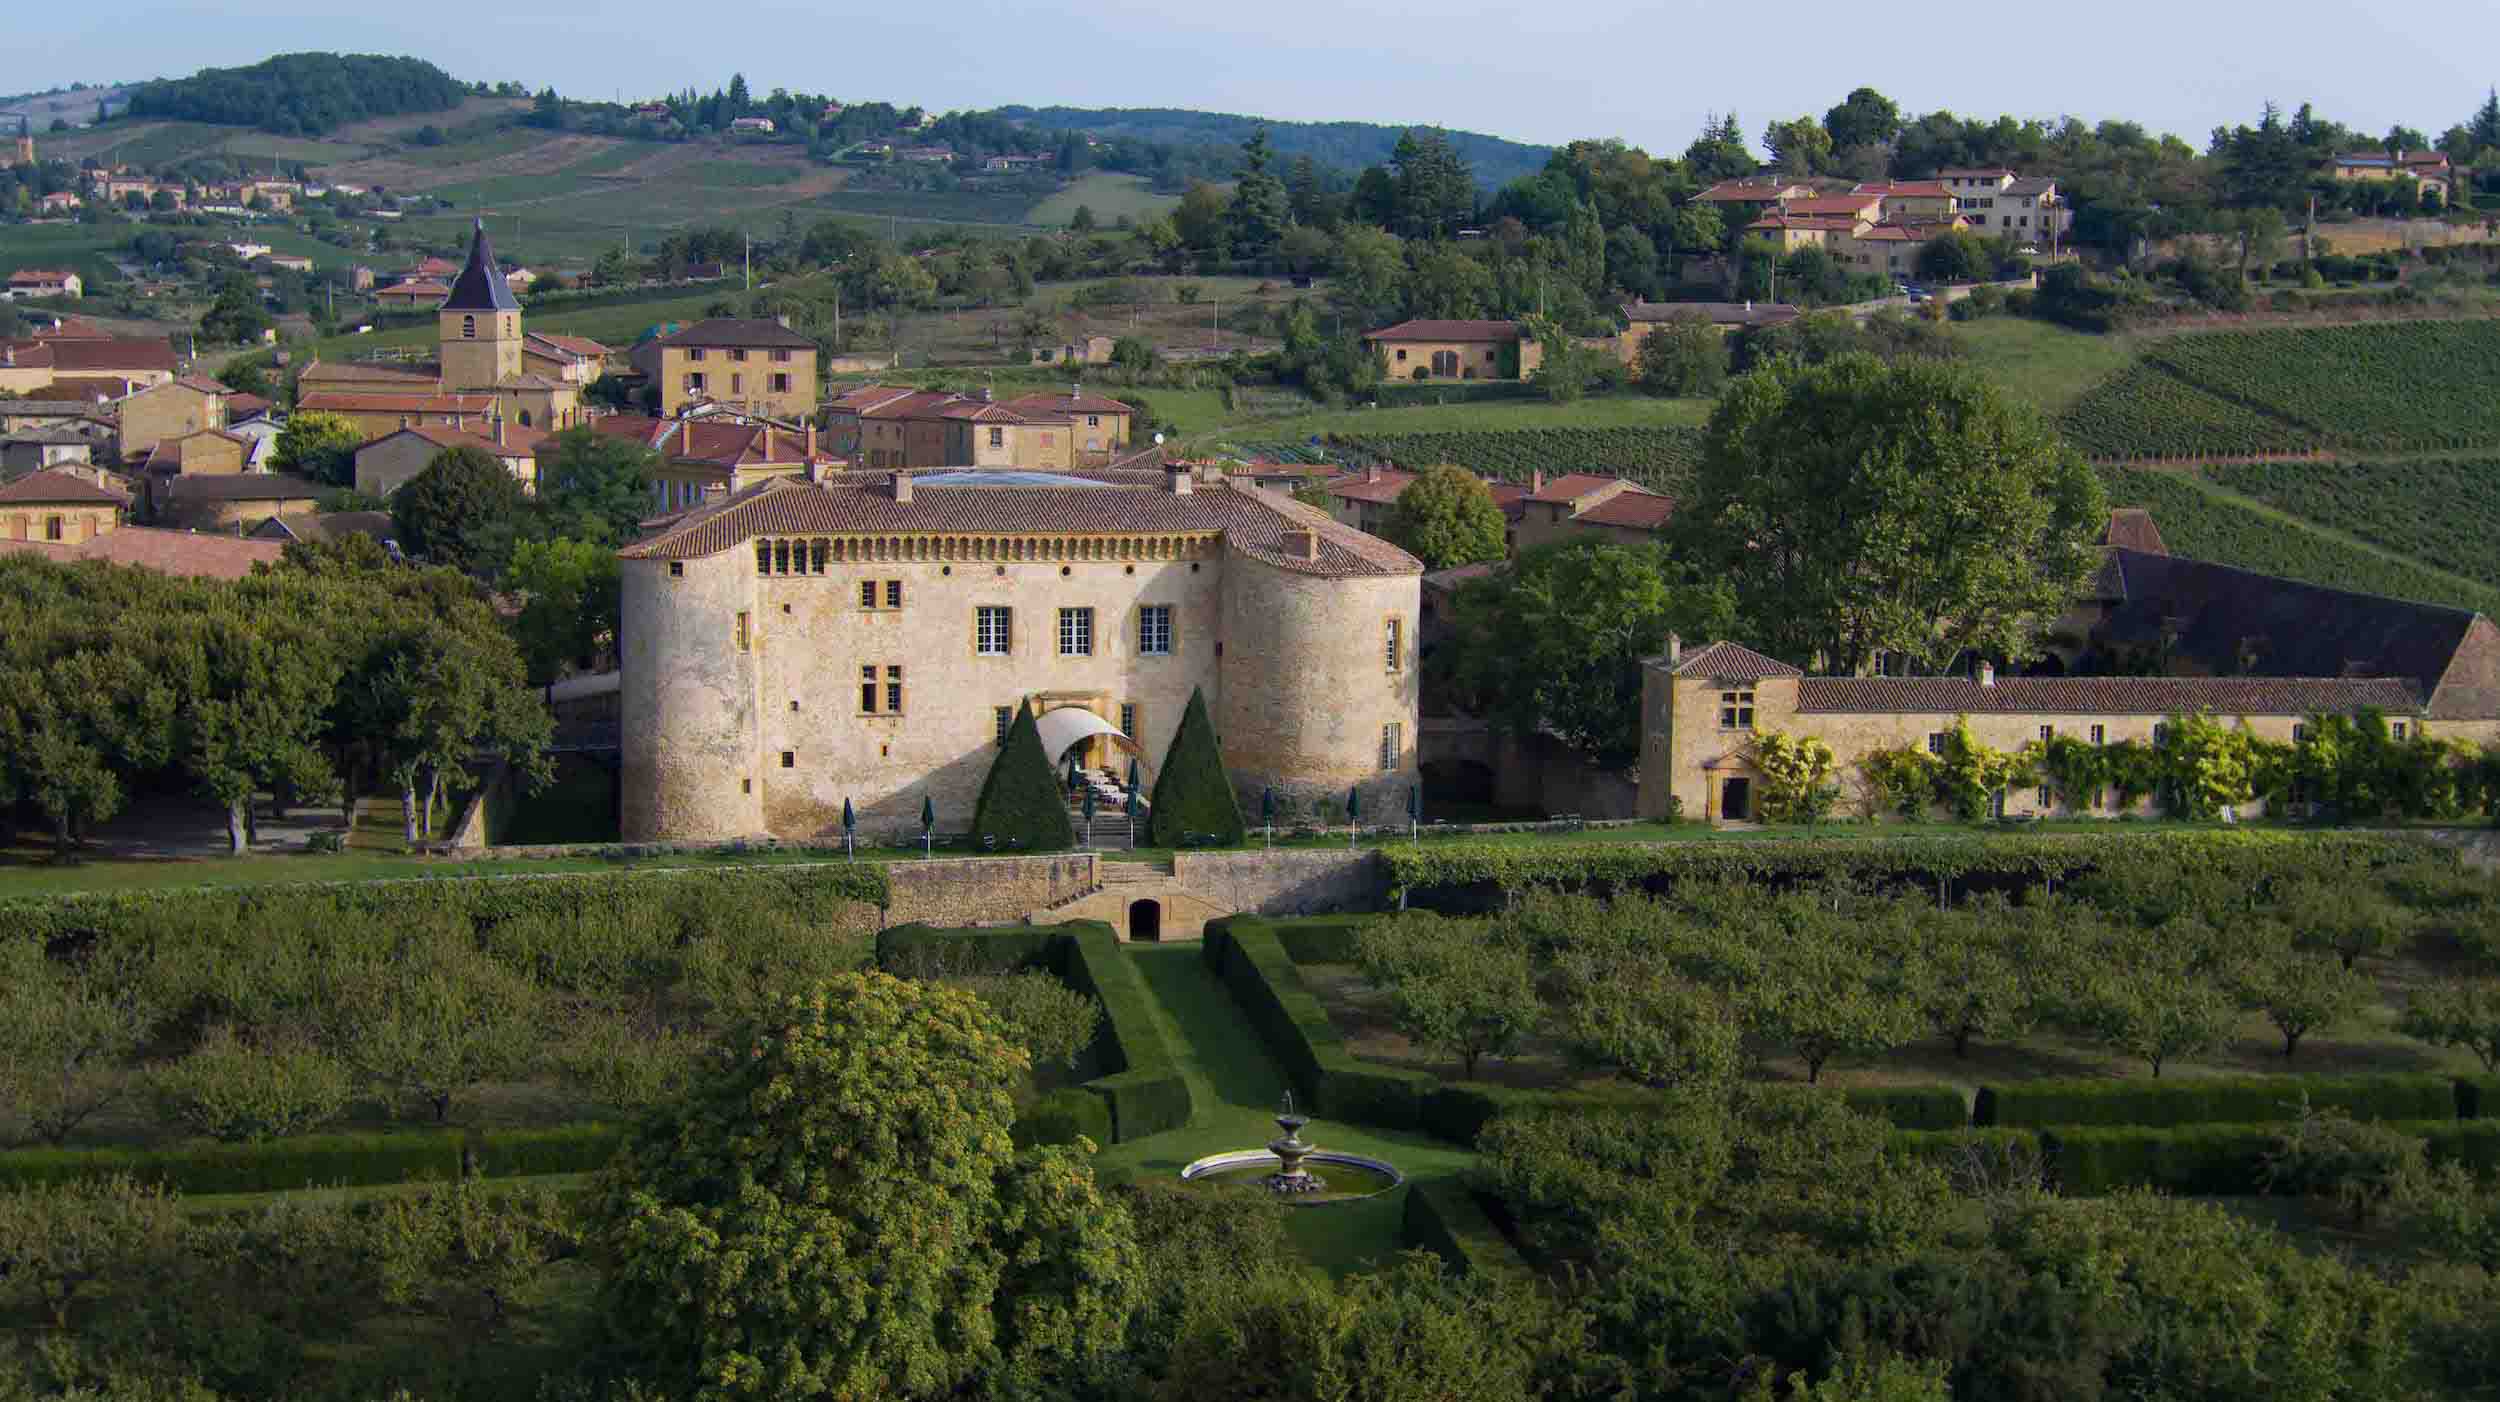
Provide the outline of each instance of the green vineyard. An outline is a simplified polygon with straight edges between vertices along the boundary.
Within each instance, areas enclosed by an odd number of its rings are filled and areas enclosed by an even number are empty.
[[[1647,486],[1673,490],[1686,484],[1701,460],[1704,431],[1687,427],[1611,427],[1333,436],[1333,447],[1413,469],[1446,462],[1506,480],[1527,481],[1539,469],[1549,477],[1572,472],[1606,473],[1630,478]]]
[[[2103,458],[2252,455],[2335,449],[2369,452],[2430,451],[2500,445],[2500,398],[2490,391],[2500,380],[2500,322],[2478,320],[2363,324],[2185,335],[2154,343],[2137,364],[2084,393],[2062,419],[2064,430],[2086,453]]]
[[[2104,467],[2101,471],[2111,506],[2142,506],[2151,512],[2170,553],[2333,587],[2491,612],[2500,611],[2500,591],[2480,588],[2407,561],[2392,559],[2270,516],[2216,494],[2180,473]]]
[[[2500,535],[2500,461],[2423,460],[2399,464],[2350,462],[2247,464],[2212,469],[2212,475],[2225,486],[2298,516],[2323,523],[2441,569],[2500,587],[2500,555],[2493,548]]]

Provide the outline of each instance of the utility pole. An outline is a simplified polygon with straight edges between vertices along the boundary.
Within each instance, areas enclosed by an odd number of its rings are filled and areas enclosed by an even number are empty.
[[[745,290],[749,292],[753,291],[752,264],[752,241],[751,230],[744,234],[745,243],[744,272]]]

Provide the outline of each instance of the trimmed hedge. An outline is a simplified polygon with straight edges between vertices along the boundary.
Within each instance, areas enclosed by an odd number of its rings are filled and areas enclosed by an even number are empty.
[[[2207,1124],[2162,1128],[2109,1126],[2056,1128],[2041,1132],[2061,1192],[2073,1196],[2095,1196],[2126,1188],[2149,1187],[2176,1195],[2237,1196],[2261,1193],[2263,1157],[2276,1146],[2284,1126],[2273,1124]]]
[[[1687,878],[1759,881],[1811,880],[1841,874],[1878,882],[1947,883],[1979,879],[2025,885],[2074,879],[2103,867],[2162,860],[2255,873],[2278,868],[2307,875],[2325,854],[2354,865],[2393,861],[2441,850],[2421,839],[2372,832],[2191,831],[2126,833],[1937,835],[1807,838],[1737,843],[1561,842],[1507,845],[1454,841],[1381,847],[1392,890],[1411,893],[1485,885],[1513,891],[1533,886],[1635,888]]]
[[[1239,802],[1223,760],[1218,739],[1200,689],[1194,688],[1158,773],[1150,797],[1151,842],[1162,847],[1182,847],[1191,834],[1211,835],[1221,844],[1236,845],[1245,840],[1246,829]]]
[[[2458,1113],[2458,1090],[2452,1077],[2427,1074],[2235,1077],[2169,1081],[2092,1079],[2044,1080],[1979,1090],[1973,1122],[1981,1127],[2120,1126],[2143,1127],[2281,1122],[2298,1118],[2304,1097],[2312,1109],[2341,1109],[2358,1119],[2388,1121],[2450,1119]]]
[[[476,1156],[481,1174],[491,1178],[592,1172],[604,1168],[630,1136],[630,1125],[610,1122],[592,1122],[541,1129],[500,1131],[470,1136],[469,1146]]]
[[[1381,918],[1377,915],[1299,916],[1274,920],[1272,926],[1294,964],[1329,963],[1352,963],[1357,961],[1359,934],[1362,929]]]
[[[1105,1013],[1095,1043],[1099,1064],[1111,1072],[1081,1087],[1104,1101],[1109,1114],[1109,1142],[1126,1141],[1185,1126],[1192,1115],[1192,1098],[1176,1056],[1153,1019],[1153,1001],[1132,961],[1121,951],[1117,935],[1102,922],[1083,921],[1059,926],[1059,975],[1071,986],[1100,1000]]]
[[[1005,850],[1018,846],[1029,852],[1066,851],[1076,846],[1076,836],[1068,810],[1068,795],[1040,743],[1036,717],[1030,707],[1020,707],[990,767],[976,801],[971,831],[973,842]]]
[[[1898,1129],[1889,1139],[1894,1150],[1904,1156],[1948,1165],[1958,1162],[1974,1149],[1994,1159],[2022,1151],[2045,1162],[2046,1151],[2040,1133],[2029,1129],[1989,1129],[1963,1128],[1922,1130]]]
[[[1237,916],[1208,923],[1201,952],[1208,965],[1233,994],[1235,1001],[1313,1112],[1341,1122],[1394,1130],[1413,1130],[1425,1125],[1425,1101],[1439,1083],[1429,1075],[1366,1065],[1350,1055],[1319,1002],[1306,988],[1273,925]]]
[[[830,919],[839,905],[858,901],[885,908],[891,897],[884,865],[830,861],[821,865],[763,865],[725,869],[563,873],[540,875],[399,878],[368,881],[84,894],[0,901],[0,938],[61,939],[115,936],[141,915],[199,913],[205,918],[307,906],[346,919],[398,924],[420,914],[456,914],[482,929],[520,916],[594,921],[611,911],[663,903],[671,896],[704,885],[737,887],[738,894],[777,909]]]
[[[1844,1102],[1856,1111],[1885,1119],[1899,1130],[1926,1131],[1962,1130],[1972,1124],[1971,1110],[1961,1091],[1950,1085],[1885,1088],[1855,1088],[1842,1091]]]
[[[166,1149],[21,1150],[0,1155],[0,1187],[12,1188],[121,1175],[191,1195],[287,1191],[338,1186],[367,1186],[417,1180],[449,1180],[459,1176],[463,1135],[457,1130],[317,1135],[259,1144],[204,1144]]]
[[[1113,1143],[1109,1101],[1080,1088],[1066,1088],[1046,1094],[1024,1109],[1011,1127],[1011,1138],[1019,1150],[1040,1145],[1073,1144],[1081,1134],[1099,1144]]]
[[[972,952],[967,972],[1008,973],[1031,968],[1055,968],[1059,963],[1058,944],[1074,928],[1069,926],[1026,926],[985,929],[944,928],[921,923],[890,926],[878,932],[874,943],[878,967],[889,972],[915,964],[925,957],[934,957],[938,950]]]
[[[2420,1136],[2427,1141],[2429,1158],[2434,1163],[2458,1161],[2487,1176],[2500,1173],[2500,1119],[2475,1119],[2449,1122],[2400,1124],[2395,1127]]]
[[[1410,1182],[1401,1225],[1405,1247],[1432,1251],[1454,1270],[1466,1274],[1524,1274],[1528,1267],[1460,1179],[1436,1179]]]

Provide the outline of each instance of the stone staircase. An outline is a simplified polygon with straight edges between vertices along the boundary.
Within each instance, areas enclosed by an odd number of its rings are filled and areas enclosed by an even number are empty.
[[[1206,920],[1230,913],[1180,884],[1170,857],[1152,861],[1096,859],[1096,880],[1090,888],[1029,916],[1032,923],[1050,923],[1078,919],[1100,920],[1110,925],[1125,938],[1195,940]]]

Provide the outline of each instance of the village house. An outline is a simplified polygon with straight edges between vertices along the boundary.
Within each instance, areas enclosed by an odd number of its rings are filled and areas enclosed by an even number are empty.
[[[812,416],[817,407],[817,347],[813,340],[772,319],[710,318],[637,345],[631,354],[636,367],[660,390],[662,416],[675,417],[691,404],[716,403],[732,409],[791,420]]]
[[[120,405],[115,443],[117,453],[126,462],[143,461],[158,441],[205,429],[220,429],[228,426],[231,390],[215,380],[191,374],[153,386],[125,399]]]
[[[614,352],[601,343],[587,338],[529,331],[525,336],[522,350],[524,371],[579,386],[595,382],[605,371],[606,359]]]
[[[814,480],[848,466],[843,459],[824,450],[813,423],[798,426],[754,416],[718,412],[675,420],[626,415],[605,416],[591,421],[596,432],[630,439],[661,454],[662,462],[650,475],[654,514],[671,514],[717,501],[767,481],[782,479]]]
[[[353,422],[368,440],[409,427],[431,424],[456,428],[484,425],[495,415],[496,404],[492,396],[415,391],[362,390],[358,391],[322,391],[299,395],[297,410],[337,414]]]
[[[1957,208],[1973,229],[1991,236],[2009,234],[2018,240],[2040,239],[2043,243],[2062,239],[2071,228],[2072,211],[2061,198],[2055,180],[2041,177],[2026,178],[2003,168],[1958,168],[1941,171],[1937,180],[1956,194]]]
[[[1663,525],[1674,509],[1672,501],[1628,479],[1608,474],[1572,473],[1547,477],[1540,469],[1532,478],[1516,531],[1516,547],[1522,551],[1596,531],[1610,539],[1643,536]],[[1639,505],[1609,510],[1626,499]],[[1588,519],[1593,512],[1604,514],[1594,523]],[[1635,523],[1650,522],[1645,528]]]
[[[1947,219],[1958,211],[1958,198],[1953,189],[1941,181],[1883,181],[1862,183],[1850,190],[1852,197],[1872,197],[1879,201],[1880,208],[1877,222],[1916,219]]]
[[[2335,154],[2330,161],[2331,176],[2340,181],[2383,180],[2414,182],[2418,193],[2436,193],[2444,202],[2450,198],[2453,188],[2453,173],[2449,156],[2437,151],[2410,151],[2400,148],[2392,152],[2380,151]]]
[[[39,214],[46,216],[58,216],[71,214],[83,206],[79,196],[69,191],[56,191],[43,195],[37,202]]]
[[[90,381],[98,384],[75,386],[77,398],[92,398],[86,390],[108,383],[121,386],[110,398],[117,398],[177,377],[180,361],[168,341],[113,338],[102,339],[56,336],[0,342],[0,393],[32,394],[64,381]]]
[[[281,541],[249,540],[230,535],[138,526],[124,526],[79,542],[15,541],[0,533],[0,553],[32,554],[64,563],[93,560],[183,577],[229,580],[245,578],[259,565],[276,566],[284,555]]]
[[[1384,378],[1397,381],[1440,379],[1527,379],[1542,362],[1542,349],[1517,322],[1498,320],[1446,320],[1416,319],[1365,333],[1362,339],[1378,353]]]
[[[535,494],[537,482],[536,452],[547,431],[513,427],[508,420],[496,418],[478,429],[423,424],[404,428],[364,443],[354,454],[354,484],[361,495],[386,498],[425,469],[439,455],[454,448],[471,447],[495,457],[529,493]]]
[[[386,544],[394,538],[395,525],[391,513],[384,511],[348,511],[289,515],[271,515],[244,533],[248,539],[283,544],[287,542],[319,543],[337,541],[356,534]]]
[[[770,118],[758,116],[734,117],[730,125],[730,131],[734,134],[769,135],[775,132],[775,124]]]
[[[60,467],[76,467],[91,463],[96,443],[95,437],[77,428],[62,426],[30,427],[0,435],[0,479],[13,479],[25,474]]]
[[[373,290],[373,296],[377,304],[387,309],[400,310],[439,307],[449,294],[450,288],[441,282],[425,279],[411,279]]]
[[[79,298],[83,296],[83,279],[73,270],[42,268],[21,268],[11,272],[6,280],[5,295],[8,299]]]
[[[1358,470],[1329,478],[1322,485],[1331,518],[1372,535],[1384,535],[1395,502],[1421,473],[1371,462]],[[1526,501],[1534,486],[1484,478],[1496,506],[1504,512],[1506,549],[1516,545],[1515,530]]]
[[[119,528],[129,499],[77,473],[65,470],[42,470],[0,485],[0,539],[77,545]]]
[[[217,476],[178,475],[169,478],[149,477],[149,519],[151,524],[180,529],[241,533],[273,515],[308,515],[318,511],[321,500],[336,488],[300,476],[279,473],[251,472]]]
[[[266,254],[265,262],[272,268],[308,274],[314,271],[314,261],[310,256],[279,253]]]

